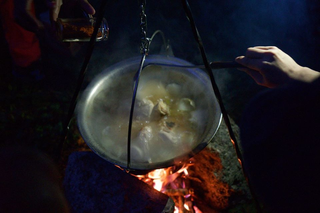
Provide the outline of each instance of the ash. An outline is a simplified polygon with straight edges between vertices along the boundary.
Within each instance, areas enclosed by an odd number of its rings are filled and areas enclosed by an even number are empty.
[[[227,183],[230,187],[237,195],[236,197],[230,199],[230,205],[234,205],[240,202],[245,202],[251,199],[250,191],[242,171],[242,169],[238,161],[236,153],[233,145],[230,140],[228,131],[224,121],[222,121],[220,127],[215,136],[209,144],[207,148],[214,152],[218,154],[223,168],[215,173],[215,176],[223,182]],[[230,120],[231,124],[239,144],[239,128],[231,118]]]

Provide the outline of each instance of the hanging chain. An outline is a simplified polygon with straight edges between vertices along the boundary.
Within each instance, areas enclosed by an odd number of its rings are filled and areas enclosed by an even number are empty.
[[[147,17],[145,13],[146,4],[146,0],[140,0],[140,20],[141,38],[141,43],[140,50],[141,54],[146,54],[147,56],[149,49],[150,40],[151,39],[147,38]]]
[[[140,75],[143,68],[146,56],[148,55],[150,40],[147,36],[147,18],[145,13],[146,1],[147,0],[139,0],[140,6],[141,12],[140,10],[140,14],[141,42],[140,51],[142,55],[142,56],[139,68],[135,76],[134,77],[134,84],[133,93],[130,112],[129,119],[128,137],[127,150],[127,166],[126,171],[128,172],[130,171],[131,163],[131,140],[132,124],[134,108],[136,97],[139,81]]]

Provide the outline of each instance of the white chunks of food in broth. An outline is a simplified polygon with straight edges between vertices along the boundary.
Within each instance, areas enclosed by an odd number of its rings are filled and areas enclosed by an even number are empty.
[[[141,77],[139,84],[135,103],[132,123],[130,161],[132,163],[157,163],[172,159],[190,152],[197,146],[199,133],[199,129],[203,128],[204,112],[201,100],[204,96],[200,86],[195,93],[196,84],[188,82],[186,85],[185,81],[179,82],[167,77]],[[128,124],[132,98],[129,92],[121,97],[121,99],[111,104],[107,111],[109,124],[104,127],[103,132],[104,147],[114,158],[123,162],[127,162]],[[199,102],[201,106],[197,106]]]
[[[173,158],[186,152],[186,150],[192,150],[196,133],[195,122],[193,122],[191,113],[196,109],[195,103],[190,99],[183,96],[180,85],[172,83],[166,85],[162,82],[158,80],[150,80],[146,82],[142,81],[139,85],[133,119],[134,123],[132,137],[134,138],[132,141],[132,147],[141,147],[144,151],[144,157],[133,155],[131,157],[133,161],[156,162],[165,159]],[[149,128],[150,132],[153,132],[147,137],[141,138],[140,134],[144,131],[145,128]]]

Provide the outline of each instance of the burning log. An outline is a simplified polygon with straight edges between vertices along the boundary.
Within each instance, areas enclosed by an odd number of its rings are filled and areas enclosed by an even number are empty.
[[[145,213],[149,212],[170,213],[174,211],[174,201],[166,195],[156,190],[152,187],[97,156],[97,155],[91,152],[75,152],[70,155],[69,158],[64,181],[65,193],[70,205],[72,212],[109,212],[117,212]]]
[[[168,189],[163,192],[163,193],[168,195],[169,196],[184,196],[188,194],[189,194],[189,190],[185,188],[180,188],[182,189]]]
[[[168,189],[163,192],[164,193],[171,197],[177,197],[177,198],[179,213],[183,213],[185,208],[184,205],[185,205],[184,196],[188,195],[189,194],[189,190],[185,188],[180,188],[178,189]]]

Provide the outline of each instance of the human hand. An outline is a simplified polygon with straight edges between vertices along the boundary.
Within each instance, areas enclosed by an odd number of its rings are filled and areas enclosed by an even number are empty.
[[[271,88],[279,86],[287,83],[293,80],[297,80],[301,81],[310,82],[319,77],[319,73],[315,71],[305,67],[299,65],[288,55],[282,51],[278,48],[273,46],[258,46],[254,47],[248,48],[245,56],[240,56],[235,59],[237,62],[243,65],[249,69],[241,69],[251,76],[255,80],[257,84]]]

